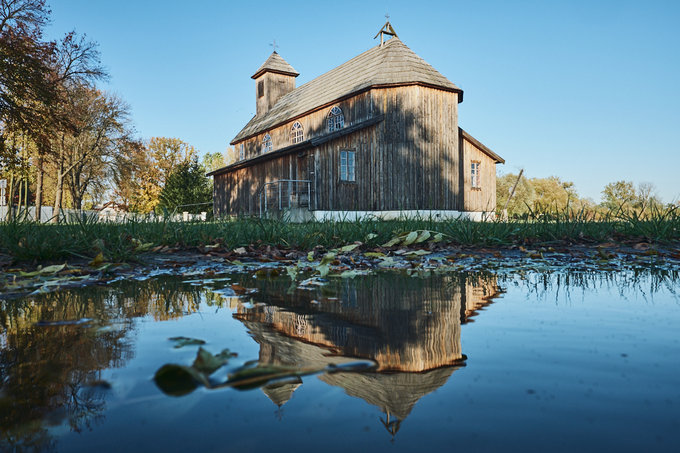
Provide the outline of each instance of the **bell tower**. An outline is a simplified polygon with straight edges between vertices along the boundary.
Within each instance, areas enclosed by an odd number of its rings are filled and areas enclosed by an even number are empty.
[[[295,78],[300,75],[275,50],[251,78],[255,80],[256,84],[256,116],[264,115],[272,108],[281,97],[295,89]]]

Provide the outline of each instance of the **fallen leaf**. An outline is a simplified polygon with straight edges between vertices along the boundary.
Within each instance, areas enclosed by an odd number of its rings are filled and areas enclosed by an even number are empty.
[[[204,340],[187,337],[182,336],[172,337],[168,340],[175,342],[174,348],[180,348],[184,346],[198,345],[202,345],[206,343]]]
[[[415,242],[417,243],[421,243],[425,241],[430,238],[431,235],[429,231],[425,230],[423,230],[418,236]]]
[[[360,243],[354,243],[340,248],[340,251],[344,253],[350,252],[352,251],[361,245]]]
[[[381,246],[384,247],[391,247],[398,244],[402,241],[402,238],[398,237],[395,237],[386,243]]]
[[[201,347],[198,348],[197,356],[192,365],[193,368],[207,375],[211,374],[224,365],[227,364],[229,359],[235,356],[227,349],[225,349],[215,356]]]
[[[92,261],[87,264],[91,267],[99,267],[104,261],[104,257],[102,252],[100,252]]]
[[[417,230],[412,232],[408,233],[408,235],[404,238],[403,243],[404,246],[407,246],[415,242],[418,238],[418,234]]]
[[[194,390],[201,384],[207,386],[209,385],[207,378],[201,373],[192,367],[172,364],[163,365],[155,374],[154,379],[157,386],[166,394],[172,396],[182,396],[190,393]]]

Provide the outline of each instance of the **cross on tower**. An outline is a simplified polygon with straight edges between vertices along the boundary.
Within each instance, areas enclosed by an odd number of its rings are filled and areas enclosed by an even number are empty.
[[[269,45],[273,47],[273,50],[276,54],[276,49],[280,47],[280,46],[277,45],[275,39],[272,40],[274,41],[270,44]]]

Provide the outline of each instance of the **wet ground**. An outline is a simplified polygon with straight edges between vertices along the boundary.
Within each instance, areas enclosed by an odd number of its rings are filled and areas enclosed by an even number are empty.
[[[146,257],[144,266],[97,262],[8,272],[0,308],[0,450],[24,449],[40,451],[311,451],[457,449],[463,451],[673,451],[680,439],[680,336],[680,267],[676,249],[640,245],[623,248],[617,246],[492,250],[397,248],[386,251],[318,250],[310,254],[243,250],[238,253],[159,253]]]

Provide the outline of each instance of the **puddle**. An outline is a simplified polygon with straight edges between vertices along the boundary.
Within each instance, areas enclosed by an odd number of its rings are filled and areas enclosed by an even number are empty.
[[[671,450],[677,444],[680,425],[678,373],[680,301],[677,271],[537,271],[528,268],[520,272],[451,272],[376,271],[344,278],[305,276],[293,281],[286,272],[164,275],[160,272],[142,281],[132,278],[95,286],[0,300],[0,450],[65,451],[343,451],[361,449],[413,451],[425,448],[455,448],[465,451],[532,450],[552,451]]]

